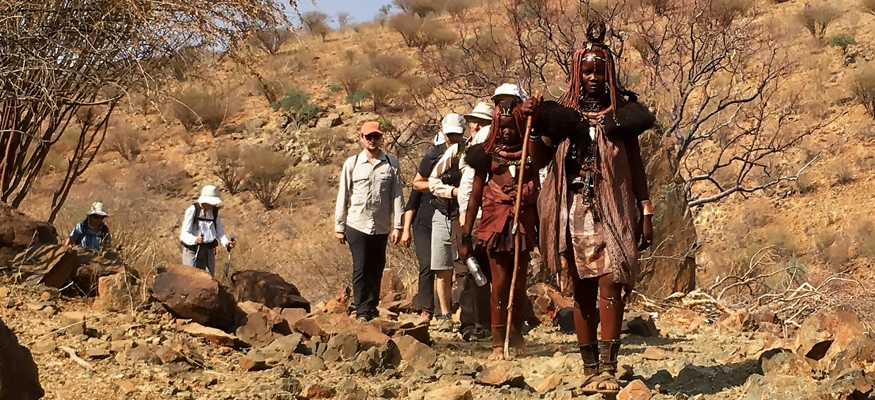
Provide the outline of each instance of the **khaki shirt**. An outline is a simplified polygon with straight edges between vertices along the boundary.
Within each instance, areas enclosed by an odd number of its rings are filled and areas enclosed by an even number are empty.
[[[402,229],[403,201],[401,172],[396,158],[382,152],[374,164],[369,161],[366,152],[362,151],[359,155],[350,157],[345,162],[341,173],[335,213],[335,233],[346,233],[346,227],[371,235],[389,234],[392,229]]]

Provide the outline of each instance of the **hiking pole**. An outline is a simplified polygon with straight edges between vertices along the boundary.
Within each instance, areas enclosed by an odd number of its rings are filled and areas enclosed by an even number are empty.
[[[196,244],[197,248],[196,249],[195,255],[192,262],[192,267],[197,267],[197,263],[199,254],[200,247],[201,249],[201,244]],[[203,234],[198,235],[201,239],[203,238]]]
[[[512,328],[514,294],[517,278],[519,265],[521,241],[521,234],[519,230],[519,219],[527,157],[528,159],[528,146],[529,140],[528,136],[532,127],[533,116],[529,115],[526,121],[526,131],[521,133],[523,144],[518,175],[518,180],[516,197],[514,209],[514,218],[512,228],[512,232],[514,236],[514,264],[508,302],[508,314],[507,319],[506,334],[504,342],[504,356],[506,360],[510,360],[509,342]],[[534,97],[536,105],[539,94],[535,93]],[[533,232],[527,232],[529,235]]]
[[[226,263],[224,272],[227,279],[228,276],[231,264],[231,260],[232,248],[228,248],[228,262]],[[230,241],[231,239],[231,243],[236,241],[236,236],[231,236]]]

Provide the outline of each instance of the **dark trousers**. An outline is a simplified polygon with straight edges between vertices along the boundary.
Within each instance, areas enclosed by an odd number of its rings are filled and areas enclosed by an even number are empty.
[[[413,228],[413,237],[416,255],[419,263],[418,290],[416,297],[419,311],[424,311],[434,315],[434,275],[430,268],[431,256],[431,230],[425,227],[418,226]]]
[[[461,291],[459,297],[459,304],[461,309],[460,316],[460,325],[459,332],[463,333],[470,329],[479,328],[487,328],[491,326],[490,303],[490,294],[491,272],[489,266],[489,260],[482,248],[476,248],[474,253],[474,256],[480,266],[481,271],[490,283],[483,286],[478,286],[472,275],[468,272],[467,265],[456,263],[456,278]],[[465,260],[461,260],[463,264]]]
[[[378,316],[377,306],[380,299],[381,282],[386,260],[386,250],[388,239],[388,234],[374,235],[369,235],[347,227],[346,232],[346,239],[351,251],[353,260],[353,270],[352,279],[354,299],[357,317],[361,317],[369,320]]]

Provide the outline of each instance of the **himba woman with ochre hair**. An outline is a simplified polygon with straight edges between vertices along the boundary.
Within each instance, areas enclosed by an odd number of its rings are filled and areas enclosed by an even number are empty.
[[[575,307],[574,314],[575,328],[587,378],[583,385],[586,393],[611,393],[619,391],[619,383],[615,377],[625,301],[637,280],[639,252],[649,247],[652,241],[652,210],[638,136],[653,125],[655,118],[645,107],[636,102],[636,94],[619,86],[612,52],[604,42],[605,25],[591,23],[587,35],[589,41],[574,52],[570,84],[558,102],[525,102],[523,110],[534,117],[532,137],[532,156],[536,167],[549,166],[538,202],[540,221],[540,250],[551,270],[559,274],[562,286],[573,288]],[[600,340],[596,337],[598,321],[602,323]]]
[[[523,140],[527,140],[525,118],[520,110],[521,100],[513,96],[507,97],[495,106],[489,135],[484,143],[471,146],[466,152],[466,162],[475,172],[471,195],[468,202],[466,215],[477,216],[477,210],[483,208],[476,239],[478,244],[486,250],[492,281],[490,303],[492,327],[492,360],[501,358],[503,354],[502,348],[507,334],[508,308],[509,295],[513,289],[515,301],[524,301],[527,268],[530,258],[530,253],[536,246],[538,238],[537,229],[537,200],[539,189],[539,182],[536,170],[531,169],[531,158],[522,159]],[[517,195],[518,175],[523,163],[527,164],[522,188],[519,221],[521,241],[516,284],[511,288],[515,254],[514,235],[512,227],[514,220],[514,208]],[[527,349],[522,333],[523,313],[517,312],[512,316],[509,343],[513,355],[523,355]],[[459,253],[463,260],[473,253],[472,233],[476,218],[465,218]]]

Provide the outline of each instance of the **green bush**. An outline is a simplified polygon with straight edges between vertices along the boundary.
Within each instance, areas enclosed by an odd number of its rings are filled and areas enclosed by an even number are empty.
[[[343,86],[337,83],[334,83],[329,86],[329,93],[335,93],[339,91],[343,90]]]
[[[298,88],[292,88],[287,92],[285,97],[276,102],[271,105],[274,110],[281,109],[290,113],[290,117],[294,119],[296,123],[300,124],[305,123],[316,117],[319,110],[319,106],[309,102],[309,95]]]
[[[346,97],[346,102],[352,106],[354,110],[359,108],[359,104],[364,100],[370,97],[370,92],[365,89],[359,89],[352,93],[348,93]]]
[[[830,45],[834,47],[839,47],[842,49],[843,53],[847,53],[847,46],[852,45],[858,44],[852,36],[845,34],[841,34],[833,37],[830,41]]]
[[[338,69],[334,76],[334,77],[348,94],[357,92],[362,86],[371,76],[371,74],[368,67],[364,65],[347,65]]]
[[[806,2],[805,8],[799,11],[798,18],[804,26],[819,43],[823,44],[825,36],[826,30],[830,24],[836,20],[842,13],[839,9],[832,5],[827,3],[820,4],[812,6]]]

